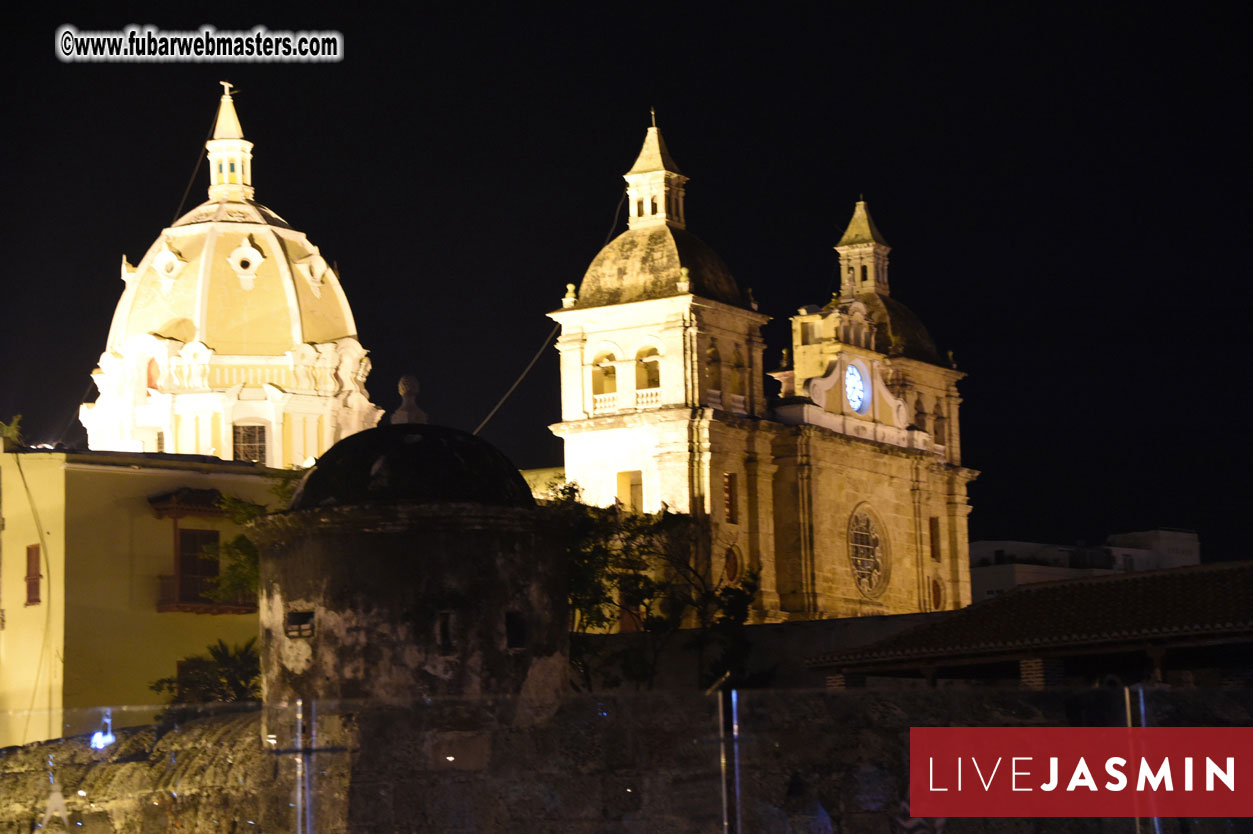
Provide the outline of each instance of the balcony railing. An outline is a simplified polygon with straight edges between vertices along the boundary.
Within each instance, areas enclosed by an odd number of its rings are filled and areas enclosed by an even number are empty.
[[[617,393],[595,394],[593,397],[593,413],[603,413],[617,410]]]
[[[207,594],[212,588],[216,578],[190,575],[179,576],[161,575],[157,608],[158,612],[217,613],[251,613],[257,611],[257,601],[255,597],[241,595],[229,601],[219,602],[209,599]]]
[[[635,404],[636,408],[656,407],[660,402],[660,388],[651,388],[649,389],[640,389],[635,391]]]
[[[741,414],[747,413],[745,407],[745,396],[741,394],[728,393],[723,396],[724,404],[724,408],[728,411]]]

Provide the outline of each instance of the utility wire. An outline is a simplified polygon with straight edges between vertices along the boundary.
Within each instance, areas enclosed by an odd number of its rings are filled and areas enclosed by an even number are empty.
[[[560,330],[560,324],[557,324],[550,332],[522,372],[479,425],[474,430],[471,434],[476,435],[481,431],[500,409],[533,368],[543,353],[549,346]],[[622,206],[626,198],[626,191],[624,190],[615,210],[614,217],[605,239],[603,246],[608,244],[617,228]]]
[[[82,404],[86,402],[87,398],[95,382],[89,382],[83,392],[79,399],[79,403],[75,405],[69,417],[64,424],[60,432],[53,443],[55,447],[63,442],[65,435],[72,425],[75,419],[79,414],[79,410]]]
[[[172,223],[177,221],[193,186],[201,166],[205,157],[205,152],[201,150],[198,154],[197,160],[191,176],[188,181],[185,190],[171,222]],[[206,143],[212,138],[216,123],[216,113],[206,134],[205,142],[201,144],[202,150]]]
[[[22,464],[23,451],[18,450],[14,456],[39,540],[44,572],[43,578],[47,579],[47,598],[42,601],[45,613],[43,635],[37,660],[37,667],[32,685],[30,702],[26,711],[22,733],[22,743],[26,742],[39,688],[39,683],[44,671],[44,660],[47,655],[51,638],[52,607],[54,598],[54,590],[48,545],[34,496]],[[51,719],[52,676],[49,670],[48,680],[49,694],[49,723]],[[44,590],[41,586],[41,598]]]

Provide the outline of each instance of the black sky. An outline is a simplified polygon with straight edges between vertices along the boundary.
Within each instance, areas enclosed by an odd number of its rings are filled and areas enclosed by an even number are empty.
[[[1206,558],[1245,558],[1247,373],[1248,61],[1246,21],[1214,6],[1167,7],[902,4],[853,4],[811,11],[763,4],[738,15],[730,7],[583,7],[582,12],[421,5],[372,19],[355,12],[199,13],[170,5],[149,14],[67,10],[5,28],[5,316],[0,337],[0,420],[20,412],[30,441],[84,442],[75,414],[120,294],[119,257],[136,261],[172,218],[213,117],[221,78],[237,84],[239,117],[255,148],[257,199],[286,217],[337,263],[365,346],[373,352],[372,399],[393,409],[397,376],[415,371],[424,383],[420,402],[436,422],[471,430],[491,408],[552,327],[546,316],[602,246],[652,107],[688,183],[689,228],[717,249],[769,315],[767,364],[787,345],[789,313],[831,296],[835,242],[862,191],[892,249],[892,293],[915,310],[964,371],[962,423],[965,463],[983,473],[972,487],[972,537],[1070,541],[1158,525],[1199,529]],[[343,64],[60,64],[52,53],[56,25],[115,30],[134,22],[185,30],[207,22],[225,28],[339,29],[347,39]],[[524,467],[559,464],[562,448],[545,427],[558,419],[556,352],[551,349],[483,434]],[[208,176],[202,167],[187,207],[204,199]]]

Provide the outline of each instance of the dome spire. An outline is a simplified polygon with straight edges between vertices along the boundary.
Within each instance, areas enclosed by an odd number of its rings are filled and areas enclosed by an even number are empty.
[[[242,129],[232,98],[232,83],[222,80],[223,93],[220,100],[213,136],[206,144],[210,165],[210,177],[209,198],[215,201],[252,199],[253,195],[251,163],[252,157],[252,143],[244,139]]]
[[[650,107],[651,125],[648,129],[640,152],[634,164],[624,176],[628,186],[629,229],[651,226],[664,225],[685,229],[684,188],[687,178],[680,173],[677,165],[669,153],[656,121],[655,109]]]
[[[889,294],[888,271],[888,255],[890,248],[871,217],[863,194],[856,203],[852,218],[836,246],[841,266],[841,297],[849,298],[861,293],[874,292],[885,296]]]

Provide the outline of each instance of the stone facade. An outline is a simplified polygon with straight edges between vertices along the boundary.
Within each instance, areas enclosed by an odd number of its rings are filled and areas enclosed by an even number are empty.
[[[260,614],[263,697],[268,704],[350,699],[386,704],[407,703],[420,696],[525,695],[530,698],[555,699],[564,691],[568,661],[567,583],[560,538],[515,468],[489,444],[456,430],[418,424],[395,424],[358,434],[336,445],[302,480],[289,511],[262,518],[253,525],[261,553]]]
[[[577,290],[571,284],[559,310],[550,314],[559,324],[562,421],[551,428],[565,443],[565,477],[582,487],[585,501],[655,512],[664,506],[710,522],[709,562],[714,581],[734,581],[751,567],[762,581],[755,619],[769,621],[921,612],[957,608],[970,603],[966,486],[976,473],[961,466],[958,382],[963,375],[941,360],[925,328],[904,305],[889,296],[888,247],[861,201],[838,245],[842,288],[825,307],[803,306],[793,320],[793,343],[773,377],[782,385],[779,406],[767,410],[761,328],[768,320],[715,253],[687,231],[685,182],[655,125],[650,127],[639,157],[627,175],[630,228],[598,253]]]

